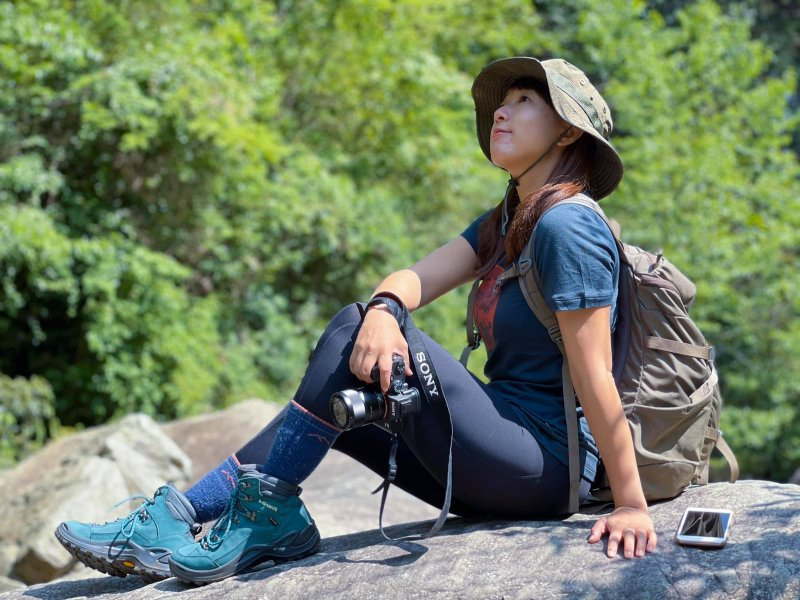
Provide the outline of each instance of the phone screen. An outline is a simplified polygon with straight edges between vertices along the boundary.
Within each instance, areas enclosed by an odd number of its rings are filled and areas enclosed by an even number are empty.
[[[724,538],[728,523],[729,514],[725,513],[706,511],[689,511],[683,523],[679,534],[685,536],[709,537],[716,538]]]
[[[694,546],[716,548],[721,548],[726,545],[733,512],[726,509],[721,509],[694,507],[688,507],[684,513],[675,536],[675,541],[680,544]]]

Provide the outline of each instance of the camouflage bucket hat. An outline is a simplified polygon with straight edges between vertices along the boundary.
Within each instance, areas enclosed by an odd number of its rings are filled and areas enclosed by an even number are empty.
[[[595,161],[590,180],[591,192],[597,201],[606,196],[617,187],[623,176],[623,167],[621,159],[609,140],[613,125],[610,109],[598,91],[583,72],[565,60],[555,59],[542,61],[529,57],[513,57],[492,62],[479,73],[472,86],[472,93],[475,104],[478,141],[485,155],[491,160],[490,149],[490,137],[495,111],[500,105],[511,85],[517,80],[523,78],[534,78],[547,83],[556,113],[565,121],[588,134],[594,142],[596,150]]]

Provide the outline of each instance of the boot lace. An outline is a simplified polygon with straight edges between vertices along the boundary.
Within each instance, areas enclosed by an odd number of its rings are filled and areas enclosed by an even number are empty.
[[[126,539],[130,539],[134,534],[137,524],[146,522],[149,517],[148,508],[155,504],[157,498],[162,495],[162,488],[158,489],[152,498],[139,494],[133,495],[118,502],[114,507],[115,508],[131,500],[140,499],[145,500],[140,506],[125,517],[120,532]]]
[[[204,550],[215,550],[220,546],[230,531],[233,525],[238,525],[242,517],[254,522],[257,516],[256,512],[250,511],[242,504],[241,500],[253,500],[253,498],[244,493],[245,486],[240,483],[236,490],[233,491],[222,514],[214,523],[206,535],[199,542]]]
[[[155,504],[157,498],[163,494],[165,488],[159,488],[152,498],[139,494],[132,495],[122,500],[108,510],[113,510],[122,505],[132,500],[142,499],[145,501],[140,506],[125,517],[121,517],[112,521],[107,521],[103,524],[116,523],[123,520],[120,530],[120,535],[128,541],[132,537],[138,524],[146,522],[150,518],[147,508]],[[113,558],[115,559],[119,557],[125,549],[125,544],[119,546],[119,550]]]

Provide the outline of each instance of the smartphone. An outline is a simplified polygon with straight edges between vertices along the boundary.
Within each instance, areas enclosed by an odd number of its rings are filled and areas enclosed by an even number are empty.
[[[682,517],[675,536],[676,543],[693,546],[720,548],[724,546],[728,540],[733,514],[731,510],[709,508],[691,507],[686,509]]]

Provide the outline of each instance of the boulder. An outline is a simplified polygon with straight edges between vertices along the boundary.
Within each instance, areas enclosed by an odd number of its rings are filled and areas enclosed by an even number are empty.
[[[719,483],[689,489],[677,499],[653,505],[651,511],[659,538],[658,550],[642,559],[606,558],[603,544],[589,545],[584,541],[596,516],[578,514],[563,520],[507,521],[450,518],[440,535],[424,540],[386,543],[376,530],[325,538],[320,553],[301,561],[263,568],[204,587],[195,588],[171,579],[146,586],[140,578],[97,577],[44,584],[0,594],[0,600],[31,598],[112,600],[124,593],[126,600],[149,600],[166,596],[188,600],[234,597],[245,600],[259,598],[509,598],[628,598],[662,600],[694,598],[744,598],[797,599],[800,593],[800,486],[760,481],[741,481],[735,484]],[[727,508],[735,511],[730,540],[723,549],[709,550],[675,545],[673,535],[683,510],[690,506]],[[390,534],[395,536],[424,532],[431,521],[391,527]]]
[[[256,434],[280,412],[282,405],[255,399],[250,399],[239,402],[224,410],[174,421],[161,426],[162,430],[192,459],[192,482],[197,480],[241,447]]]
[[[13,590],[21,589],[27,587],[23,583],[17,580],[2,576],[0,576],[0,593],[8,591]]]
[[[719,484],[690,489],[677,499],[651,507],[660,538],[658,551],[642,560],[605,559],[600,545],[588,546],[584,540],[596,516],[576,515],[564,520],[516,522],[451,518],[440,535],[426,540],[387,544],[376,529],[379,496],[370,494],[382,477],[334,451],[305,483],[303,497],[325,538],[320,554],[289,565],[272,566],[203,588],[193,588],[170,580],[146,586],[140,578],[117,579],[78,566],[58,581],[0,594],[0,598],[113,598],[125,593],[126,597],[146,599],[177,593],[188,598],[333,597],[541,598],[613,598],[626,595],[633,598],[800,598],[800,490],[798,486],[759,481]],[[146,417],[134,416],[112,425],[60,440],[12,470],[0,475],[0,496],[6,508],[0,516],[0,590],[16,585],[3,574],[34,583],[64,573],[73,563],[51,534],[59,520],[106,520],[131,509],[128,505],[109,515],[105,509],[127,495],[138,492],[149,496],[164,481],[171,480],[184,488],[246,442],[278,413],[282,405],[247,400],[221,412],[158,426]],[[715,551],[675,546],[672,537],[683,510],[692,504],[734,509],[732,536],[727,548]],[[385,522],[394,536],[427,531],[438,511],[393,487],[389,497]],[[37,508],[37,499],[51,497],[49,507]],[[195,461],[191,472],[185,453]]]
[[[9,577],[29,584],[48,581],[68,571],[74,564],[72,557],[64,550],[53,535],[56,526],[63,520],[100,521],[113,519],[130,511],[138,502],[112,509],[117,502],[134,494],[151,495],[165,480],[184,486],[190,477],[191,462],[187,455],[166,435],[152,419],[143,415],[131,415],[114,424],[90,429],[84,432],[58,440],[14,467],[0,474],[0,561],[0,576]]]

